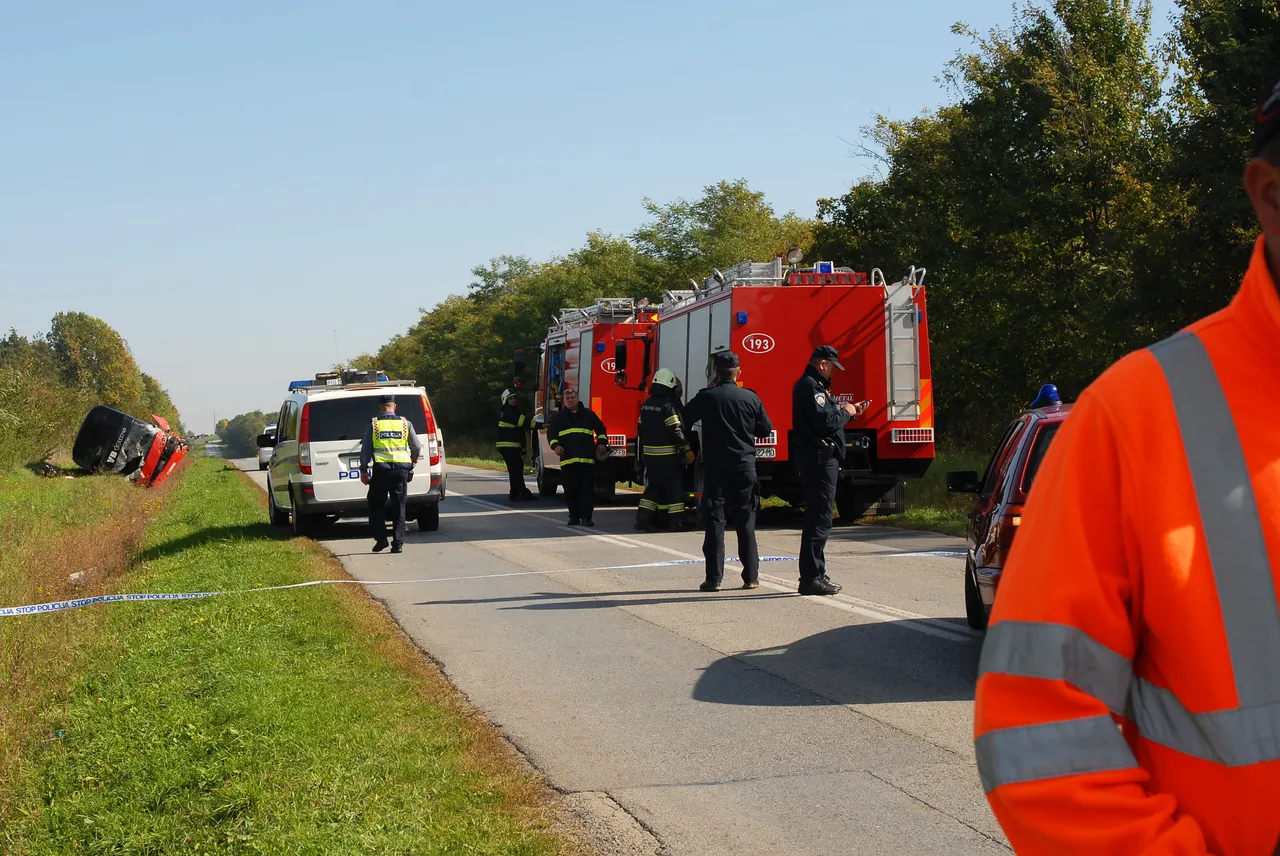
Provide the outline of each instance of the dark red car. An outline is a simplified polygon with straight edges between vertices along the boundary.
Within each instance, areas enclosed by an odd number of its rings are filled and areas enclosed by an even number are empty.
[[[975,629],[985,629],[995,598],[1003,567],[1022,519],[1023,508],[1039,467],[1052,441],[1073,405],[1060,403],[1055,389],[1046,387],[1031,408],[1019,415],[1006,429],[981,478],[973,471],[949,472],[947,478],[948,492],[977,494],[977,498],[968,517],[964,590],[967,622]]]

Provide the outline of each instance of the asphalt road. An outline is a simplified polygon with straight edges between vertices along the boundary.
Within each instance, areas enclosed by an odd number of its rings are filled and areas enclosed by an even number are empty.
[[[973,692],[981,639],[964,624],[960,557],[903,554],[963,550],[962,539],[876,527],[837,527],[828,546],[829,575],[845,587],[835,599],[795,595],[798,524],[783,511],[764,516],[760,554],[791,559],[764,563],[761,589],[701,594],[700,533],[634,533],[635,496],[597,510],[595,530],[568,529],[561,497],[511,506],[502,474],[451,466],[439,532],[422,534],[412,523],[403,555],[371,554],[371,541],[361,523],[339,523],[320,537],[358,580],[421,580],[370,588],[420,646],[440,662],[451,680],[566,794],[616,838],[617,853],[697,854],[1007,854],[1008,846],[984,799],[977,776],[971,739]],[[238,462],[261,484],[255,460]],[[699,564],[616,567],[693,560]],[[725,584],[737,583],[737,569],[729,567]]]

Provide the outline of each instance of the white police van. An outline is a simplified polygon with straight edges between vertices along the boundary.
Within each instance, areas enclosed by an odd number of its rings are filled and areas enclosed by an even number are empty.
[[[421,531],[436,531],[439,526],[439,504],[444,496],[447,469],[443,438],[425,390],[411,381],[388,380],[379,372],[348,371],[317,374],[314,383],[293,382],[277,416],[275,437],[264,434],[258,438],[259,445],[268,444],[275,446],[268,469],[267,483],[271,523],[283,526],[291,523],[296,534],[311,535],[319,522],[367,515],[367,487],[360,482],[360,455],[363,432],[381,409],[380,396],[395,395],[397,415],[409,419],[424,447],[408,486],[406,520],[417,520]]]

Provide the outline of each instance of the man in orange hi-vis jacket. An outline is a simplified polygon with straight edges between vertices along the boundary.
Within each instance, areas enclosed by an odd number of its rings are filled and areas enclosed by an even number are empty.
[[[1259,856],[1280,852],[1280,582],[1280,304],[1280,84],[1278,77],[1263,92],[1258,113],[1254,157],[1243,182],[1263,228],[1248,271],[1230,306],[1169,339],[1121,359],[1081,395],[1042,465],[999,591],[981,658],[975,710],[975,751],[983,788],[1016,853],[1073,856],[1205,854]]]

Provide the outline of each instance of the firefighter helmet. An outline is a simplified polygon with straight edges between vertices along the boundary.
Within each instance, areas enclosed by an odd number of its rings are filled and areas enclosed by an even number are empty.
[[[662,368],[655,373],[653,380],[653,384],[657,386],[663,386],[669,388],[674,389],[677,383],[677,379],[674,373],[670,369]]]
[[[517,395],[517,391],[508,388],[503,391],[501,404],[506,405],[509,399],[514,396]]]

